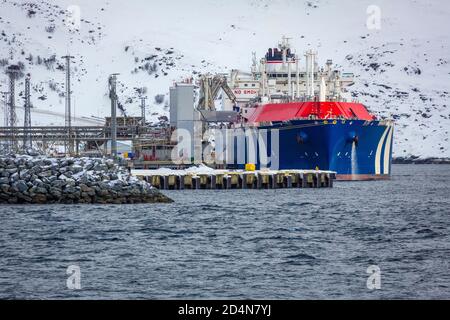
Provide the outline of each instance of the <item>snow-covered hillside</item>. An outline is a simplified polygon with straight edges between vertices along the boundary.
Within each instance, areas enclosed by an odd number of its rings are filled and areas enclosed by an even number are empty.
[[[288,36],[300,55],[308,48],[318,49],[321,63],[330,58],[345,71],[353,72],[358,76],[356,84],[351,87],[352,95],[382,117],[391,117],[397,120],[397,127],[394,152],[396,156],[450,157],[449,129],[450,125],[450,44],[449,29],[450,4],[446,1],[406,0],[399,1],[331,0],[196,0],[190,1],[120,0],[0,0],[0,91],[7,91],[7,80],[4,70],[9,64],[23,63],[23,73],[30,73],[32,78],[32,101],[35,108],[64,114],[64,62],[61,57],[69,53],[73,56],[73,95],[75,115],[79,117],[102,117],[108,115],[107,77],[112,73],[119,73],[119,96],[128,115],[139,114],[139,95],[142,90],[149,98],[148,118],[157,121],[159,117],[168,115],[168,88],[175,81],[205,72],[225,72],[233,68],[249,70],[252,50],[262,57],[267,48],[276,45],[282,35]],[[381,29],[367,29],[367,8],[375,4],[381,9]],[[63,124],[64,118],[33,112],[33,124],[44,123]],[[66,12],[75,8],[80,10],[80,25]],[[18,91],[22,94],[23,78],[18,82]]]

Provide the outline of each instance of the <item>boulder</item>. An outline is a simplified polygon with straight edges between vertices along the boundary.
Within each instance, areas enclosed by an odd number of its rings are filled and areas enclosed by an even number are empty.
[[[0,187],[1,193],[8,194],[10,189],[10,188],[9,184],[0,184]]]
[[[18,173],[17,172],[13,174],[12,174],[9,179],[11,183],[13,183],[19,180],[20,178]]]
[[[74,173],[72,174],[76,174],[83,171],[83,167],[79,165],[75,164],[70,167],[70,171]]]
[[[28,186],[26,182],[24,180],[20,180],[18,181],[14,184],[15,188],[17,188],[18,191],[22,193],[23,192],[28,190]]]
[[[39,204],[43,204],[47,203],[47,196],[43,194],[36,194],[32,199],[33,203]]]

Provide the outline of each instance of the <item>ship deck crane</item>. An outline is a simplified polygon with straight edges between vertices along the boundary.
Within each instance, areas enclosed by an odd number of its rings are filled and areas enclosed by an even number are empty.
[[[222,89],[229,99],[234,103],[236,102],[236,97],[233,92],[228,85],[226,76],[221,75],[217,75],[213,76],[205,75],[200,80],[200,97],[198,105],[198,110],[208,110],[215,111],[214,101],[217,97],[219,93],[220,89]]]

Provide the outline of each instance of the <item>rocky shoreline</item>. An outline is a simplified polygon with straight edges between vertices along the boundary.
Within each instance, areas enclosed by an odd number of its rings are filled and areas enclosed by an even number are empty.
[[[125,168],[118,165],[111,159],[89,158],[66,158],[58,159],[39,156],[14,155],[12,156],[0,156],[0,204],[51,204],[55,203],[66,204],[122,204],[145,203],[168,203],[173,201],[146,182],[133,177]]]

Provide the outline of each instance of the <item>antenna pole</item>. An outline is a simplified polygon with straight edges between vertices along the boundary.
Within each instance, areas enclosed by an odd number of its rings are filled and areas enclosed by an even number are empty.
[[[111,154],[113,157],[117,157],[117,111],[118,97],[116,91],[117,79],[117,75],[119,74],[112,74],[109,78],[109,95],[111,102],[111,125],[110,123],[111,129]]]
[[[28,75],[25,80],[25,90],[24,119],[24,131],[23,150],[26,151],[32,148],[32,144],[31,125],[31,110],[30,89],[30,76]]]
[[[147,97],[141,97],[141,113],[142,121],[142,125],[145,126],[146,122],[146,101]]]
[[[70,155],[73,154],[73,145],[72,132],[71,134],[72,129],[72,125],[71,96],[71,71],[70,67],[71,59],[75,57],[68,55],[61,57],[66,60],[66,82],[65,105],[65,125],[67,132],[66,153]]]

